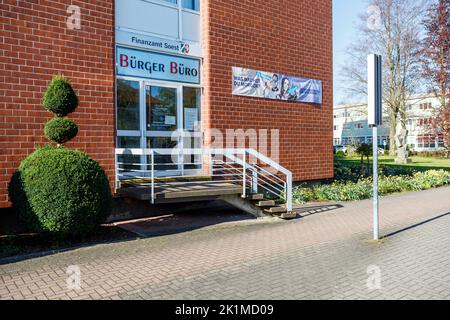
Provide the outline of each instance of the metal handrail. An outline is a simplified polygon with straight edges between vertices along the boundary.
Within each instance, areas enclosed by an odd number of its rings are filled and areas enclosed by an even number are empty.
[[[217,149],[213,148],[195,149],[127,149],[119,148],[115,150],[116,158],[116,186],[118,189],[121,180],[136,178],[137,179],[150,179],[152,197],[150,202],[155,203],[155,165],[160,166],[164,165],[171,166],[200,165],[205,164],[204,159],[199,162],[155,163],[155,155],[168,155],[183,156],[188,155],[209,156],[210,175],[214,178],[241,177],[237,180],[225,180],[231,182],[238,182],[242,184],[242,196],[245,197],[249,186],[253,192],[259,187],[277,196],[281,196],[282,191],[286,199],[286,209],[292,212],[292,173],[288,170],[268,157],[261,154],[255,150],[251,149]],[[149,156],[149,164],[138,164],[135,159],[131,164],[124,161],[119,161],[119,157],[124,155],[143,156]],[[138,166],[141,168],[146,168],[150,167],[149,170],[127,169],[122,166]],[[142,173],[143,176],[131,175],[127,175],[126,172]],[[257,163],[249,163],[248,160],[252,157],[258,159]],[[227,158],[226,161],[214,159],[215,156]],[[258,163],[264,163],[270,171],[257,164]],[[283,174],[285,179],[280,178],[279,173]],[[188,170],[196,170],[194,169],[184,169],[181,171]],[[273,171],[278,174],[270,172]]]
[[[276,180],[277,178],[279,182],[283,182],[284,184],[284,180],[282,179],[278,176],[259,166],[255,164],[252,164],[252,166],[259,170],[264,172],[268,175],[274,177]]]

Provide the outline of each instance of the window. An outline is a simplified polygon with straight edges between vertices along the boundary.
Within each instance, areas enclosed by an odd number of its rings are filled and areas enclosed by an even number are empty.
[[[135,148],[140,148],[140,137],[134,137],[118,136],[117,139],[117,147],[120,148],[128,149]],[[120,163],[124,163],[125,164],[121,167],[124,169],[129,170],[136,170],[140,169],[140,167],[133,164],[139,163],[140,161],[140,156],[136,155],[120,155],[118,159]]]
[[[198,11],[200,10],[199,5],[199,0],[182,0],[182,6],[183,8],[193,10]]]
[[[183,87],[183,90],[184,128],[187,131],[199,131],[200,119],[200,113],[201,93],[201,89],[195,88]]]
[[[174,4],[177,4],[177,0],[161,0],[167,2]]]
[[[432,103],[421,103],[419,106],[420,109],[423,110],[431,110],[432,108]]]
[[[439,134],[437,137],[437,147],[439,148],[443,148],[444,146],[444,138],[443,134]]]
[[[435,137],[434,137],[431,135],[424,135],[418,137],[418,147],[421,148],[434,148],[435,146]]]
[[[418,120],[418,124],[421,126],[425,126],[433,124],[432,123],[432,119],[430,118],[423,118],[425,119],[420,119]]]
[[[139,119],[139,95],[140,89],[139,82],[135,81],[130,81],[126,80],[118,79],[117,84],[117,130],[140,130]]]
[[[335,132],[336,131],[337,131],[339,127],[339,126],[336,125],[333,127]]]
[[[359,124],[355,124],[355,128],[358,129],[363,129],[364,127],[365,126],[361,123],[357,123]]]
[[[192,133],[185,137],[183,144],[184,148],[191,148],[198,149],[202,147],[202,135],[200,134],[201,130],[200,120],[201,116],[201,89],[199,88],[183,87],[183,104],[184,130]],[[185,155],[184,164],[184,170],[195,169],[201,169],[202,155]]]

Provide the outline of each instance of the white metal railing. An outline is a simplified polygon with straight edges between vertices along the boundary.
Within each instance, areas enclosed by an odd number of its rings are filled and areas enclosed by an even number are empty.
[[[155,185],[159,183],[158,177],[194,178],[206,175],[212,179],[201,182],[203,183],[213,183],[219,181],[225,181],[242,186],[242,197],[246,197],[248,192],[256,193],[260,190],[279,198],[285,197],[286,203],[286,209],[292,212],[292,173],[288,170],[268,157],[252,149],[217,149],[213,148],[193,149],[116,149],[116,189],[121,188],[123,184],[132,185],[147,186],[151,188],[151,202],[155,203]],[[157,157],[166,157],[165,161],[159,161]]]

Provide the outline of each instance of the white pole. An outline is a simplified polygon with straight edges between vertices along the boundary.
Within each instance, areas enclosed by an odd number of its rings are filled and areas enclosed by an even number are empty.
[[[382,124],[382,59],[380,55],[370,54],[368,57],[368,123],[373,129],[373,240],[379,240],[379,214],[378,191],[378,126]]]
[[[287,192],[286,195],[286,208],[288,212],[292,212],[293,208],[292,203],[292,183],[293,179],[292,177],[292,173],[289,173],[286,177]]]
[[[246,198],[246,169],[247,171],[246,163],[247,159],[246,158],[246,150],[244,150],[243,153],[243,191],[242,198]]]
[[[155,188],[154,188],[155,183],[155,179],[154,164],[154,158],[155,160],[154,154],[154,150],[152,150],[151,153],[151,203],[154,204],[155,202],[155,192],[154,194]]]
[[[379,213],[378,190],[378,128],[375,124],[373,127],[373,240],[379,240]]]

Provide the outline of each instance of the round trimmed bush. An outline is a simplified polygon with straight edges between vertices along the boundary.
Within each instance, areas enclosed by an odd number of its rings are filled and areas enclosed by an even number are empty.
[[[46,123],[44,129],[45,136],[50,140],[59,144],[63,144],[72,139],[77,135],[78,131],[78,127],[76,123],[67,118],[55,117]]]
[[[48,146],[38,149],[23,161],[13,178],[9,186],[9,193],[14,206],[22,219],[31,230],[38,232],[43,231],[66,235],[84,235],[90,233],[110,215],[112,208],[112,196],[106,174],[97,162],[91,159],[83,152],[63,147]]]
[[[78,99],[70,83],[65,79],[61,75],[53,78],[47,90],[44,95],[43,102],[43,106],[49,111],[57,115],[58,116],[63,117],[71,113],[75,110],[78,105]]]

